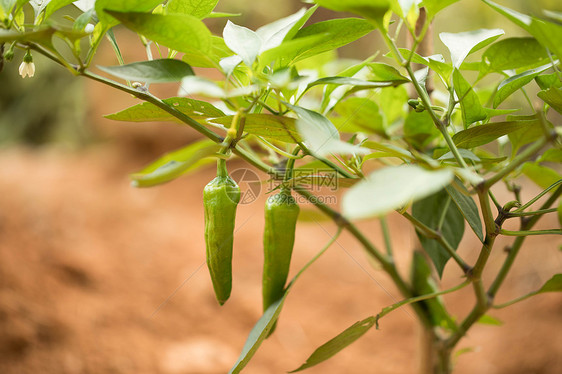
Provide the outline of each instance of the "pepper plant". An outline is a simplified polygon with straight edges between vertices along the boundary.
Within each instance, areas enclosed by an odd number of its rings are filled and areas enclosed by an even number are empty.
[[[218,0],[144,0],[52,1],[0,0],[0,61],[11,61],[17,48],[26,53],[20,69],[21,76],[41,74],[41,67],[33,64],[33,56],[41,54],[74,74],[114,88],[139,99],[138,104],[106,117],[118,121],[170,121],[184,124],[205,137],[168,154],[131,176],[135,187],[150,187],[171,181],[215,158],[219,166],[219,179],[228,180],[227,162],[236,157],[276,181],[284,201],[294,205],[293,195],[305,198],[340,227],[336,236],[286,285],[288,264],[291,254],[297,208],[267,208],[264,314],[254,327],[231,373],[240,373],[275,325],[288,295],[301,274],[334,242],[339,233],[346,230],[393,281],[404,300],[360,320],[314,351],[297,372],[323,362],[381,323],[381,317],[409,304],[428,338],[425,373],[452,373],[451,357],[461,338],[492,309],[503,308],[540,293],[562,290],[562,274],[555,275],[538,290],[508,302],[495,299],[529,235],[561,235],[561,228],[535,229],[536,222],[544,215],[562,215],[559,164],[562,160],[560,116],[562,112],[562,76],[559,59],[562,55],[562,14],[546,10],[538,16],[527,15],[486,0],[490,12],[496,12],[525,31],[526,37],[507,37],[502,29],[483,29],[437,35],[450,54],[437,55],[427,48],[419,49],[439,12],[458,0],[316,0],[298,12],[254,30],[236,24],[236,15],[214,12]],[[210,223],[206,228],[208,263],[220,303],[230,296],[230,252],[213,258],[224,240],[232,248],[233,221],[238,199],[227,200],[226,189],[237,188],[231,183],[205,194]],[[398,212],[415,229],[421,250],[413,251],[410,276],[398,272],[384,216]],[[382,36],[386,47],[378,51],[373,47],[364,61],[339,59],[334,51],[371,33]],[[112,29],[119,25],[137,33],[147,52],[147,60],[124,63],[119,42]],[[343,195],[339,207],[323,203],[309,188],[327,178],[317,170],[331,170]],[[466,287],[473,288],[474,306],[463,315],[452,316],[440,296]],[[355,224],[357,220],[378,218],[385,236],[386,249],[377,248]],[[472,235],[480,242],[477,261],[470,263],[455,251],[464,235]],[[464,276],[454,288],[440,289],[437,285],[446,265],[458,267]],[[93,62],[101,42],[109,43],[117,55],[115,66],[96,66]],[[151,84],[178,82],[178,97],[160,98],[151,93]],[[529,201],[522,199],[520,178],[523,174],[543,190]],[[229,18],[220,36],[211,34],[204,20],[215,17]],[[318,22],[310,21],[319,6],[332,10],[334,18]],[[494,246],[497,236],[514,237],[507,254]],[[192,67],[213,69],[222,77],[217,81],[195,73]],[[495,197],[493,189],[502,183],[514,196],[510,199]],[[492,254],[505,257],[500,268],[488,266]],[[78,17],[60,18],[72,6],[83,11]],[[519,222],[519,230],[505,230],[505,221]],[[412,42],[407,47],[396,45],[402,34]],[[525,99],[525,105],[515,105],[512,96]],[[482,281],[484,271],[492,278],[490,283]],[[220,216],[221,207],[230,213]]]

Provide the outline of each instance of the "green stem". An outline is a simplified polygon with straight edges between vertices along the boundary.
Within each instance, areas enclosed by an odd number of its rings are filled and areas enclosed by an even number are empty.
[[[389,257],[393,257],[393,253],[392,242],[390,232],[387,222],[386,217],[382,217],[380,220],[381,228],[383,234],[385,245],[386,250]]]
[[[551,185],[541,192],[536,196],[528,202],[512,212],[509,213],[518,213],[523,211],[527,208],[529,207],[550,191],[562,184],[562,179],[561,179]]]
[[[496,305],[493,305],[492,308],[497,309],[501,309],[515,304],[519,302],[527,299],[538,294],[538,292],[536,291],[519,297],[513,300],[509,301],[508,302]]]
[[[507,218],[518,217],[532,216],[537,215],[541,215],[549,213],[557,212],[558,208],[553,208],[549,209],[546,209],[534,211],[524,212],[510,212],[506,213]]]
[[[524,236],[545,235],[562,235],[562,230],[560,229],[542,230],[534,230],[516,231],[512,231],[501,229],[500,232],[501,235],[512,236]]]

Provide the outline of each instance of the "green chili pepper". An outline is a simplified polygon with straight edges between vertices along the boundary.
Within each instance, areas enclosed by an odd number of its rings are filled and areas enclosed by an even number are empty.
[[[268,198],[265,207],[264,253],[264,264],[262,290],[263,298],[263,306],[264,312],[273,303],[283,296],[285,284],[287,280],[294,243],[296,224],[300,208],[288,189],[282,189],[281,192]]]
[[[240,189],[236,182],[229,177],[226,168],[225,160],[221,159],[218,161],[217,176],[204,189],[205,227],[206,259],[216,297],[220,305],[224,304],[230,295],[232,286],[232,268],[233,238],[237,205],[240,200]]]

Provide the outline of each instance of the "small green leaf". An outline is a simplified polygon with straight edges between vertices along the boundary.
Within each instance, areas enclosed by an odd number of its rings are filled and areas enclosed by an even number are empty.
[[[478,323],[487,325],[496,326],[502,326],[503,324],[503,322],[489,315],[483,315],[478,321]]]
[[[457,249],[460,242],[464,234],[464,229],[465,225],[463,216],[446,191],[443,189],[436,193],[415,202],[412,206],[412,215],[427,226],[441,233],[453,249]],[[436,240],[428,238],[417,231],[417,235],[424,249],[431,259],[434,264],[438,274],[441,278],[445,265],[452,256]]]
[[[109,119],[119,121],[140,122],[163,121],[179,121],[178,119],[167,112],[151,103],[146,102],[138,104],[116,113],[104,116]],[[221,111],[208,102],[192,99],[180,97],[174,97],[162,100],[167,104],[181,112],[196,120],[201,119],[220,117],[224,117],[226,115]]]
[[[451,185],[446,187],[447,192],[469,225],[482,243],[484,241],[484,237],[482,229],[482,225],[478,209],[476,204],[473,199],[469,196],[465,188],[461,184],[457,184],[463,189],[464,193],[459,191]]]
[[[376,171],[352,188],[343,196],[343,214],[350,219],[360,219],[381,216],[393,210],[401,208],[412,202],[426,197],[440,190],[451,182],[454,176],[452,171],[448,169],[443,169],[435,171],[429,171],[415,165],[404,165],[396,167],[387,167]]]
[[[383,18],[390,8],[390,2],[387,0],[348,0],[344,1],[336,0],[315,0],[316,3],[323,7],[336,11],[354,13],[369,19],[377,23],[382,25]]]
[[[254,355],[259,347],[268,335],[278,318],[281,311],[288,292],[286,292],[282,298],[275,302],[268,308],[257,322],[251,331],[247,339],[240,355],[237,361],[228,373],[230,374],[236,374],[241,372]]]
[[[95,0],[95,9],[97,16],[101,23],[110,27],[119,24],[117,20],[122,21],[107,10],[127,13],[130,12],[146,12],[152,10],[162,2],[162,0]]]
[[[166,13],[173,13],[186,14],[191,15],[200,19],[207,18],[215,8],[219,0],[169,0],[165,6]]]
[[[180,149],[165,155],[137,173],[131,175],[133,186],[138,187],[150,187],[169,182],[190,171],[202,163],[204,158],[212,155],[218,152],[221,146],[210,140],[202,140]]]
[[[455,3],[460,0],[423,0],[423,2],[418,6],[423,7],[427,9],[429,19],[433,18],[438,12],[447,7]]]
[[[262,114],[253,113],[245,115],[244,126],[244,131],[250,134],[261,136],[289,143],[295,143],[301,141],[301,137],[296,129],[296,120],[293,118],[268,114]],[[233,116],[226,116],[211,120],[211,122],[229,127],[232,122]]]
[[[134,81],[138,81],[150,83],[155,83],[178,82],[185,76],[194,75],[193,71],[189,65],[182,61],[173,59],[158,59],[149,61],[135,62],[127,65],[109,66],[98,66],[99,69],[107,73],[122,79]]]
[[[516,91],[523,87],[533,80],[542,72],[550,68],[553,64],[548,64],[537,68],[529,70],[519,74],[517,74],[501,82],[494,97],[493,107],[496,108],[506,99]]]
[[[423,148],[440,135],[439,131],[436,127],[427,111],[420,112],[410,111],[407,116],[404,125],[404,136],[407,141],[419,149]]]
[[[511,69],[518,69],[534,65],[548,58],[545,48],[539,44],[535,38],[529,37],[524,37],[520,38],[508,38],[497,42],[492,45],[486,50],[482,56],[482,62],[488,69],[496,72],[500,72]]]
[[[375,76],[374,81],[379,81],[396,82],[405,83],[411,81],[407,77],[403,76],[397,69],[389,65],[382,63],[370,63],[367,65],[371,71]]]
[[[497,122],[473,127],[459,132],[453,136],[453,140],[459,148],[472,148],[487,144],[504,135],[535,125],[536,121],[508,121],[504,122]]]
[[[487,118],[487,114],[480,102],[478,96],[471,85],[467,82],[458,69],[454,69],[453,76],[453,83],[455,91],[460,101],[463,122],[465,129],[475,122],[484,120]]]
[[[562,88],[552,87],[548,89],[538,92],[537,95],[540,98],[558,112],[562,114]]]
[[[334,110],[340,117],[333,119],[336,124],[338,129],[343,132],[362,132],[378,134],[382,136],[386,136],[386,131],[381,113],[377,104],[373,101],[367,98],[351,97],[343,101],[336,105]]]
[[[537,164],[539,163],[528,162],[523,164],[522,171],[525,175],[539,186],[544,189],[548,187],[554,183],[560,180],[562,177],[557,171],[551,168]]]
[[[505,33],[500,29],[479,29],[479,30],[457,33],[440,33],[439,36],[442,42],[446,45],[450,52],[454,68],[460,68],[465,58],[469,55],[490,44]]]
[[[152,40],[177,51],[191,53],[209,54],[212,50],[212,44],[211,33],[203,23],[198,18],[188,15],[181,15],[179,14],[167,15],[131,12],[127,13],[111,11],[106,11],[120,21],[127,27],[143,35]]]
[[[232,51],[242,58],[247,67],[251,67],[260,51],[262,44],[262,39],[253,31],[245,27],[236,25],[228,20],[223,32],[223,37],[226,44]]]
[[[315,350],[305,363],[298,368],[290,372],[291,373],[297,372],[314,366],[329,359],[353,343],[361,337],[375,325],[375,317],[371,316],[363,320],[357,322],[332,339]]]
[[[562,292],[562,274],[556,274],[543,285],[537,292],[538,293],[555,292]]]

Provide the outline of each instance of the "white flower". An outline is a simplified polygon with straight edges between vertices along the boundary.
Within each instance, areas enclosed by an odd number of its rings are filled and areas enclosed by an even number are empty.
[[[23,78],[27,77],[25,76],[33,77],[35,72],[35,66],[33,62],[22,62],[19,67],[19,73],[22,77]]]

